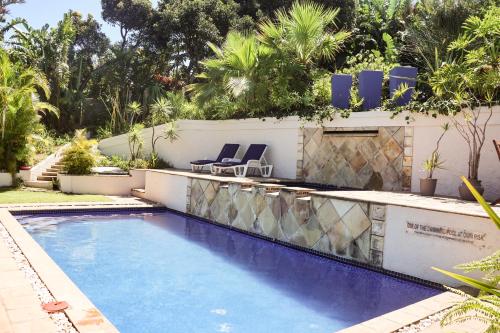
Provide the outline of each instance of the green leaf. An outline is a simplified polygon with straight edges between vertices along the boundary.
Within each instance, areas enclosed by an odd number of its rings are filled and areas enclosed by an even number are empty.
[[[498,229],[500,229],[500,218],[496,213],[481,195],[464,176],[461,176],[462,181],[464,182],[475,198],[478,201],[494,223],[495,223]]]
[[[494,286],[488,284],[476,279],[459,274],[451,272],[434,267],[431,268],[435,270],[450,277],[467,284],[471,286],[487,293],[495,295],[500,297],[500,290],[499,290]]]

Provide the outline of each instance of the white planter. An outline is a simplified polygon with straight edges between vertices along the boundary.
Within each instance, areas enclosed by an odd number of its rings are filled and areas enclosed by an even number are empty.
[[[127,175],[71,175],[59,174],[58,177],[60,184],[60,190],[65,193],[84,194],[97,194],[106,195],[129,196],[131,193],[133,176]]]

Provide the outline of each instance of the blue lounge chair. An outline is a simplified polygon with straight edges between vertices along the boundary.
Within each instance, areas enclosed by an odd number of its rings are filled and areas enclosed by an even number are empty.
[[[236,155],[239,149],[240,145],[238,144],[225,144],[216,160],[198,160],[190,162],[191,166],[193,172],[201,172],[205,166],[210,168],[212,164],[217,163],[221,163],[228,159],[233,159]]]
[[[246,177],[249,168],[255,168],[259,170],[260,174],[264,177],[270,177],[273,167],[272,165],[268,164],[264,156],[268,147],[267,145],[263,144],[251,144],[243,157],[240,161],[233,161],[221,162],[213,163],[211,168],[213,174],[220,174],[226,171],[230,171],[234,172],[235,176],[240,177]]]

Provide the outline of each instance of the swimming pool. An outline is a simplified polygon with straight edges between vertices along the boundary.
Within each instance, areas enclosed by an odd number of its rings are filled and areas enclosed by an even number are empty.
[[[121,332],[167,332],[171,333],[198,332],[326,332],[330,333],[440,293],[440,291],[310,254],[171,212],[128,214],[97,213],[90,215],[34,215],[17,217],[26,229],[64,271]]]

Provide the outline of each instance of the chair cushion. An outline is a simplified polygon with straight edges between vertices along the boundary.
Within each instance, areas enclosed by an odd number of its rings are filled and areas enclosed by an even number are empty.
[[[197,165],[205,165],[214,163],[216,161],[210,160],[197,160],[195,161],[191,161],[190,164]]]
[[[220,163],[215,163],[212,165],[219,167],[229,167],[233,166],[242,165],[242,163],[240,162],[222,162]]]

